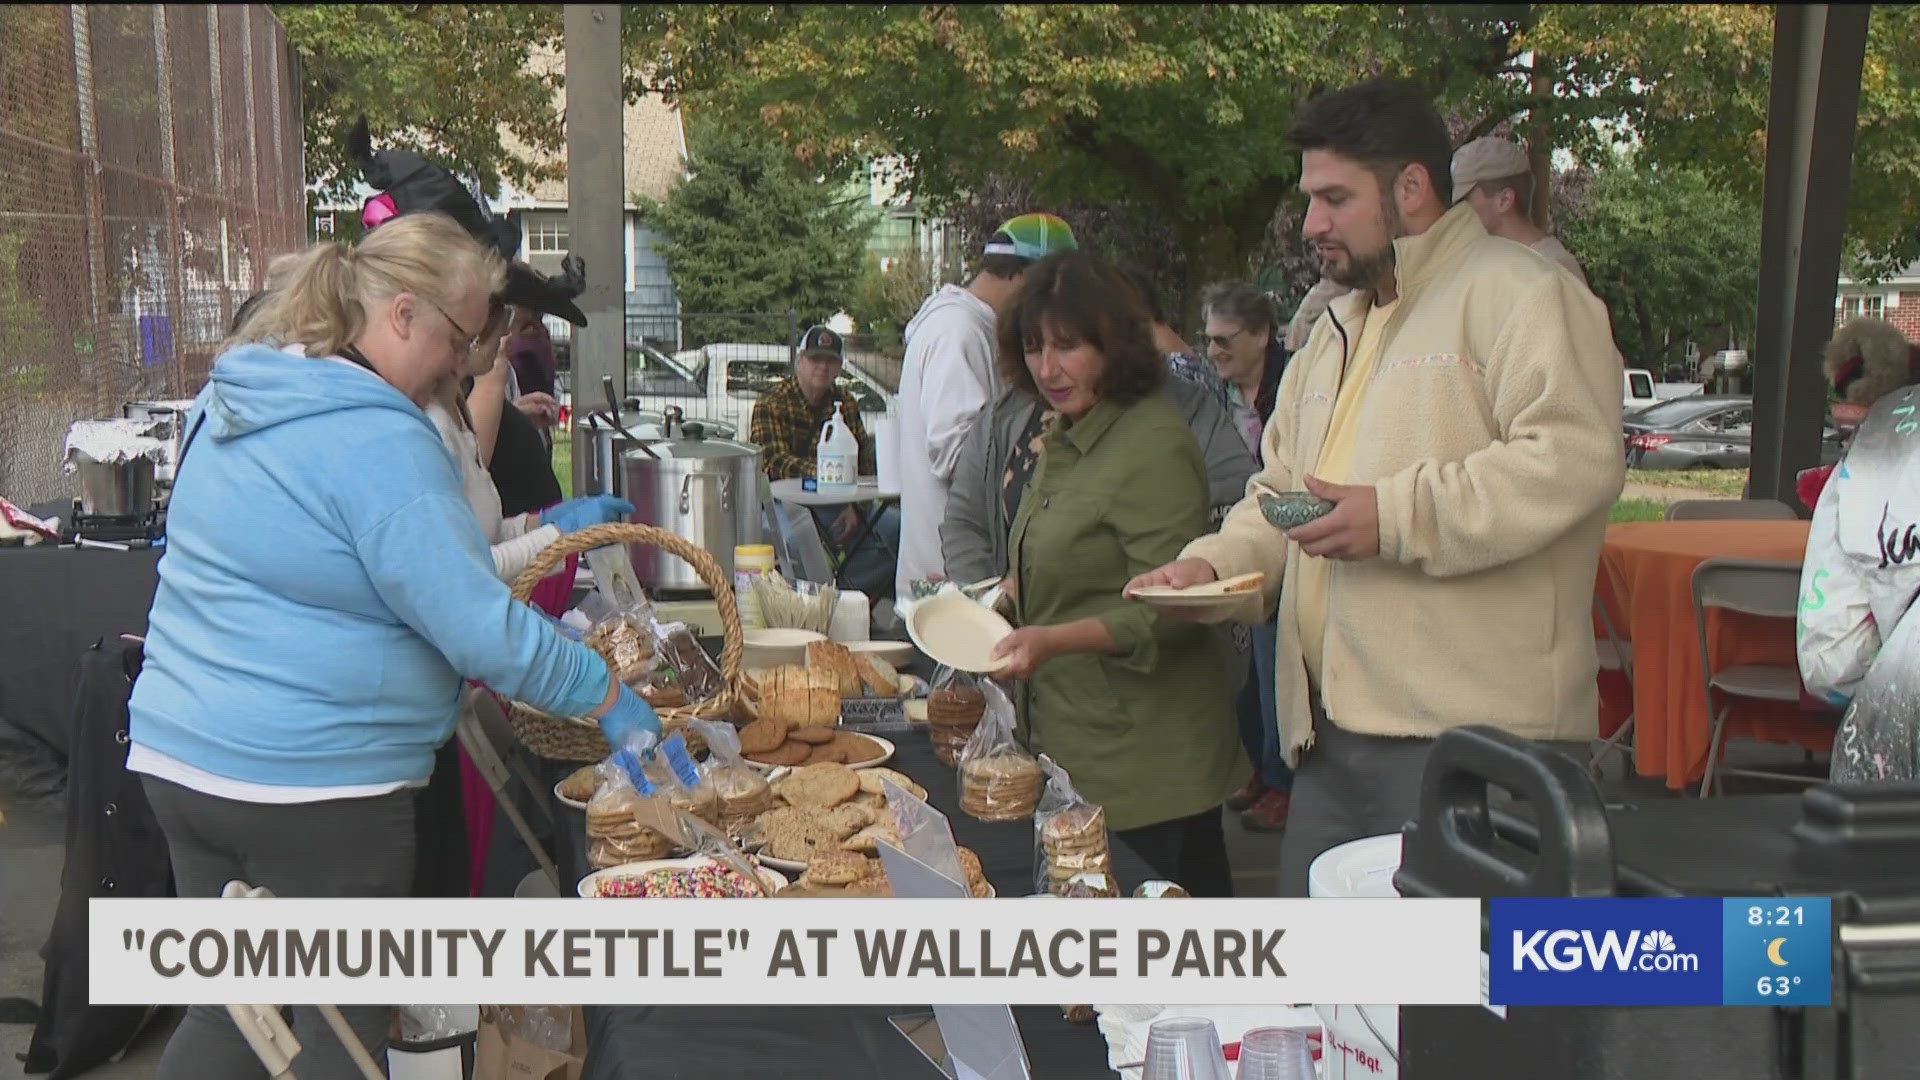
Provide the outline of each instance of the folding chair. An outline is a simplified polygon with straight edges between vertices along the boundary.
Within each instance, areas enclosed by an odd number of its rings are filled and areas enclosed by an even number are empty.
[[[1798,514],[1786,503],[1773,499],[1743,499],[1739,500],[1681,500],[1668,505],[1665,512],[1665,521],[1734,520],[1798,520]]]
[[[488,729],[490,719],[495,730],[511,730],[492,693],[469,689],[474,709],[462,709],[456,727],[456,737],[487,785],[516,833],[532,855],[540,869],[557,890],[561,884],[558,867],[536,835],[512,794],[512,782],[516,777],[530,794],[529,802],[551,824],[551,814],[544,799],[545,789],[524,771],[517,759],[500,754]]]
[[[297,1080],[292,1064],[303,1049],[275,1005],[227,1005],[229,1015],[273,1080]],[[367,1080],[386,1080],[386,1072],[378,1066],[337,1008],[332,1005],[318,1005],[317,1009]],[[268,889],[250,887],[244,882],[236,880],[227,883],[222,892],[222,898],[267,898],[273,895]]]
[[[836,580],[832,560],[820,535],[809,508],[780,502],[772,497],[770,485],[763,476],[761,480],[763,500],[772,524],[771,535],[775,536],[776,556],[782,564],[782,573],[790,580],[829,584]]]
[[[1596,589],[1593,604],[1595,614],[1601,626],[1602,634],[1595,642],[1599,670],[1621,672],[1627,683],[1630,704],[1633,691],[1633,647],[1630,640],[1623,641],[1618,635],[1615,622],[1600,592]],[[1598,778],[1602,762],[1608,753],[1619,751],[1630,761],[1633,749],[1632,736],[1634,715],[1630,708],[1628,715],[1616,731],[1597,744],[1588,764],[1590,771]]]
[[[1717,772],[1809,783],[1822,783],[1826,779],[1752,770],[1715,769],[1723,747],[1725,722],[1737,700],[1797,703],[1801,700],[1801,683],[1796,665],[1744,664],[1714,670],[1706,630],[1706,612],[1711,608],[1791,622],[1796,619],[1801,568],[1797,563],[1725,558],[1704,561],[1695,569],[1692,579],[1697,632],[1708,710],[1715,709],[1716,691],[1721,700],[1712,725],[1706,766],[1699,797],[1710,796]]]

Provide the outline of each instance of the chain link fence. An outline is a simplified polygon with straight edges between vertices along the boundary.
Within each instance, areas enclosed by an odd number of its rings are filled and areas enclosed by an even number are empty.
[[[22,505],[62,498],[71,490],[59,460],[67,427],[73,420],[117,415],[125,402],[186,398],[198,392],[234,311],[261,279],[268,261],[303,244],[304,172],[298,74],[279,21],[262,5],[14,5],[0,11],[0,271],[0,494]]]

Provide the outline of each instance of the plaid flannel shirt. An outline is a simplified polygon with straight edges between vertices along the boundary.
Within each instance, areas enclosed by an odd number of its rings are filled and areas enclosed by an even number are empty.
[[[761,466],[770,480],[816,477],[816,452],[821,428],[825,425],[833,408],[837,405],[859,445],[859,473],[863,476],[875,476],[874,446],[863,425],[856,400],[844,391],[816,406],[808,403],[795,378],[789,377],[781,381],[755,404],[750,429],[751,441],[761,449]]]

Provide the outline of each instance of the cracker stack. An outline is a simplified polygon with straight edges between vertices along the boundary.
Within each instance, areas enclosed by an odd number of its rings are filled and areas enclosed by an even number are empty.
[[[641,795],[630,790],[597,798],[589,804],[586,814],[586,831],[589,863],[598,870],[631,862],[664,858],[670,853],[671,845],[665,836],[638,823],[635,813]]]

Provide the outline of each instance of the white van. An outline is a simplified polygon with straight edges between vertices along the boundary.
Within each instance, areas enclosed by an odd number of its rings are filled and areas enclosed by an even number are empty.
[[[1648,369],[1624,369],[1623,374],[1623,412],[1627,413],[1656,404],[1660,399],[1656,396],[1653,375]]]

